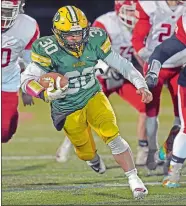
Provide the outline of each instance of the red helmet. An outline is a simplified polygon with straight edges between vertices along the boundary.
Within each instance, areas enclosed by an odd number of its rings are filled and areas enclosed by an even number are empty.
[[[8,29],[14,24],[17,17],[19,13],[21,7],[22,1],[20,0],[2,0],[1,5],[1,29],[4,30]]]
[[[120,19],[127,27],[132,28],[133,28],[136,22],[135,13],[136,5],[136,1],[128,0],[115,0],[115,10],[117,14],[120,18]],[[132,15],[129,14],[129,12],[132,12]]]

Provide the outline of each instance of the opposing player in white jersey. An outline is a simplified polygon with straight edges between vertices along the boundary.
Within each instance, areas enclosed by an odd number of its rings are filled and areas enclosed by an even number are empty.
[[[161,65],[165,63],[171,59],[173,59],[181,64],[185,65],[179,75],[178,82],[178,98],[179,112],[181,123],[181,127],[180,132],[176,135],[173,146],[172,156],[169,169],[168,174],[163,181],[163,185],[167,187],[179,187],[180,174],[183,164],[186,158],[186,10],[183,15],[179,19],[177,23],[177,27],[174,35],[170,38],[165,41],[155,49],[153,53],[149,59],[149,65],[147,74],[146,78],[147,84],[151,87],[157,86],[158,78],[161,67]]]
[[[39,37],[39,29],[36,21],[32,18],[24,14],[20,13],[22,9],[22,0],[1,0],[1,22],[2,42],[2,46],[1,50],[2,58],[1,62],[2,72],[2,120],[2,135],[1,142],[5,143],[9,141],[16,131],[18,122],[18,109],[17,111],[18,103],[18,94],[20,86],[20,75],[19,56],[22,56],[25,62],[29,63],[30,59],[30,51],[32,43]]]
[[[147,62],[150,55],[156,47],[173,34],[178,18],[182,15],[185,8],[181,1],[176,0],[174,1],[163,0],[161,1],[138,1],[137,6],[136,16],[138,17],[138,21],[134,28],[132,40],[133,46],[138,55],[142,58],[144,62]],[[179,127],[180,123],[178,111],[177,90],[177,81],[182,64],[179,62],[173,60],[175,59],[171,59],[165,62],[162,66],[163,68],[160,72],[159,79],[158,83],[156,87],[152,88],[152,92],[154,97],[152,102],[146,106],[147,117],[147,134],[149,138],[149,155],[147,161],[147,165],[149,169],[155,169],[157,165],[155,161],[154,156],[158,148],[157,140],[158,122],[158,118],[160,103],[160,97],[162,89],[164,83],[166,83],[169,91],[171,95],[174,108],[174,112],[175,118],[173,125],[174,125],[170,133],[170,135],[179,131]],[[147,64],[145,64],[144,69],[144,75],[147,69]]]
[[[131,39],[132,37],[132,30],[136,22],[135,13],[135,2],[130,0],[123,0],[121,1],[115,0],[115,11],[109,12],[100,16],[94,21],[93,26],[101,28],[105,30],[109,35],[112,45],[112,49],[114,50],[122,56],[126,58],[130,61],[132,60],[133,51]],[[139,142],[138,151],[136,161],[136,165],[145,165],[146,163],[148,151],[148,145],[145,126],[146,120],[145,104],[141,100],[140,96],[136,92],[136,88],[130,82],[123,78],[123,76],[118,74],[114,69],[106,67],[108,68],[104,75],[98,76],[98,78],[102,86],[103,91],[106,95],[108,97],[115,92],[117,93],[126,101],[139,112],[139,117],[137,125],[137,135]],[[59,148],[56,155],[57,160],[62,162],[67,160],[71,146],[71,144],[67,137],[66,137],[64,142]]]

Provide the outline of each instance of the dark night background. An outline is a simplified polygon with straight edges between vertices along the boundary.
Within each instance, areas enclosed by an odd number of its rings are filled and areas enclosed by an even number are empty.
[[[36,19],[39,25],[41,33],[41,36],[49,35],[53,33],[51,32],[52,24],[52,19],[54,15],[60,7],[68,5],[73,5],[79,8],[84,12],[88,19],[91,23],[99,16],[105,13],[114,9],[114,0],[26,0],[25,13],[32,17]]]

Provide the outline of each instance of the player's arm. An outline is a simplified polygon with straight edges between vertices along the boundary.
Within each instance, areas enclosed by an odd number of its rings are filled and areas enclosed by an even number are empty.
[[[149,87],[151,88],[155,86],[156,86],[157,82],[158,82],[158,78],[160,70],[164,62],[170,58],[171,57],[185,49],[186,49],[186,45],[177,38],[176,35],[173,35],[172,37],[168,39],[163,42],[158,46],[157,46],[151,56],[150,56],[148,64],[149,64],[147,73],[146,77],[146,81]]]
[[[145,39],[148,35],[152,25],[150,23],[149,17],[145,12],[143,8],[141,6],[139,2],[138,2],[136,6],[136,18],[138,19],[137,23],[136,23],[133,31],[132,40],[132,44],[134,49],[134,53],[136,53],[143,61],[147,61],[148,57],[149,57],[150,53],[145,46]]]
[[[21,71],[24,71],[26,67],[31,61],[31,51],[33,42],[34,42],[39,38],[40,34],[39,26],[38,25],[35,19],[31,18],[32,17],[28,17],[26,18],[29,30],[28,29],[25,31],[23,40],[24,44],[24,49],[21,53],[19,60],[19,64],[21,68]]]
[[[37,81],[39,80],[40,76],[50,71],[51,69],[52,63],[51,59],[43,50],[40,45],[40,41],[41,42],[43,41],[39,39],[40,40],[35,41],[32,46],[32,50],[31,55],[32,63],[29,64],[26,69],[21,75],[21,87],[23,91],[24,92],[31,95],[32,96],[39,97],[39,95],[44,89]]]
[[[137,93],[141,95],[142,95],[142,101],[146,103],[150,103],[148,102],[152,101],[152,94],[148,91],[148,87],[145,81],[145,80],[141,74],[133,65],[133,64],[126,59],[121,56],[117,53],[112,50],[110,53],[104,60],[107,64],[118,71],[118,72],[122,74],[124,78],[128,79],[137,89],[138,90]]]
[[[21,72],[23,72],[31,61],[31,47],[34,41],[35,41],[39,38],[40,34],[40,32],[39,27],[37,23],[33,18],[32,21],[29,21],[30,25],[30,33],[29,31],[26,39],[25,39],[27,42],[25,47],[20,56],[19,60],[19,64],[21,68]],[[24,107],[25,106],[34,104],[33,97],[28,94],[22,91],[21,94],[22,99]]]
[[[31,50],[32,46],[33,43],[39,38],[40,34],[40,30],[38,25],[36,21],[35,24],[35,30],[32,37],[25,47],[25,50]]]
[[[46,72],[39,67],[36,63],[32,62],[26,67],[25,71],[21,73],[21,87],[23,92],[35,97],[39,97],[40,93],[45,90],[44,89],[38,82],[38,81],[40,77],[41,76],[46,73]]]
[[[138,70],[133,66],[133,64],[119,54],[115,52],[115,51],[111,49],[111,43],[108,36],[106,32],[102,30],[100,30],[100,37],[97,38],[96,47],[96,51],[98,59],[101,59],[107,64],[111,67],[115,69],[120,73],[122,74],[124,78],[128,79],[137,89],[144,87],[144,88],[148,88],[146,84],[145,80]]]
[[[64,98],[66,94],[66,91],[63,91],[62,88],[58,88],[54,91],[54,81],[51,77],[51,84],[53,85],[53,89],[51,92],[51,87],[47,89],[43,88],[38,82],[40,76],[53,70],[55,65],[53,65],[52,60],[49,56],[44,53],[40,46],[40,39],[33,44],[31,56],[33,62],[29,64],[26,69],[21,75],[21,87],[23,91],[24,92],[30,95],[38,98],[42,98],[43,100],[47,102],[53,100],[61,98]]]
[[[26,68],[31,61],[31,59],[30,54],[31,56],[31,50],[24,50],[20,56],[18,60],[19,65],[21,69],[21,73],[25,71]],[[32,96],[31,96],[28,94],[22,91],[23,92],[19,91],[21,92],[22,101],[24,106],[31,105],[29,106],[34,105],[34,102]]]
[[[115,52],[111,49],[111,43],[108,36],[105,31],[100,30],[101,34],[100,37],[97,37],[96,47],[96,51],[98,59],[101,59],[107,64],[118,72],[123,75],[123,77],[127,79],[138,89],[138,93],[142,95],[142,101],[146,103],[149,103],[152,99],[152,95],[148,90],[147,84],[146,84],[145,80],[139,71],[135,68],[131,62],[130,62],[125,58],[124,58],[119,54]]]

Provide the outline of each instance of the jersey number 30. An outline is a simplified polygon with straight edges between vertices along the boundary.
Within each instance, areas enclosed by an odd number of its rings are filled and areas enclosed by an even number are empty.
[[[1,53],[1,61],[2,59],[1,66],[3,67],[7,67],[9,65],[11,57],[11,49],[9,48],[2,48]]]

